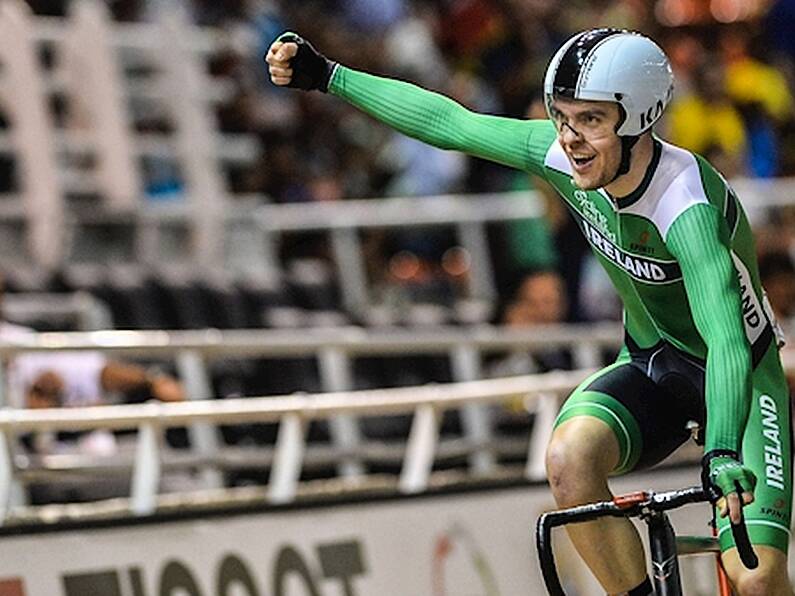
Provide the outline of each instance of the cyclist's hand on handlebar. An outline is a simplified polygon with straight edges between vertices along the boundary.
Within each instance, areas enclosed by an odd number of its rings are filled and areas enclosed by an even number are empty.
[[[729,451],[715,450],[706,454],[703,460],[702,481],[711,499],[718,506],[721,517],[729,516],[733,524],[739,523],[741,519],[743,506],[751,503],[754,499],[753,492],[757,480],[755,474],[741,463],[737,454]]]

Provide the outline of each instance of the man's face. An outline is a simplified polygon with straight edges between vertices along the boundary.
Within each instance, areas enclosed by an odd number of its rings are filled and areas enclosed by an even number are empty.
[[[551,115],[558,132],[558,139],[572,166],[574,180],[578,187],[584,190],[596,189],[607,185],[613,180],[620,165],[621,157],[621,141],[615,131],[620,115],[618,105],[612,102],[570,100],[563,98],[557,98],[552,102]]]
[[[57,408],[63,406],[64,380],[59,374],[53,371],[45,371],[36,378],[27,391],[27,407],[32,409],[49,408]]]
[[[559,275],[549,272],[535,273],[522,282],[507,317],[507,323],[516,326],[538,324],[549,324],[561,322],[565,316],[567,307],[563,284]]]

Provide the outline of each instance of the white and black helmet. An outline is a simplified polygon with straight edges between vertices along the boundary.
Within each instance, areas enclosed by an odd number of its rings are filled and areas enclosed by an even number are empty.
[[[545,103],[549,113],[553,98],[560,96],[573,99],[617,102],[623,110],[623,119],[616,130],[617,135],[624,137],[634,137],[646,131],[659,119],[672,97],[673,76],[669,60],[661,48],[650,39],[638,33],[618,29],[600,28],[578,33],[566,42],[553,57],[547,69],[544,84]]]

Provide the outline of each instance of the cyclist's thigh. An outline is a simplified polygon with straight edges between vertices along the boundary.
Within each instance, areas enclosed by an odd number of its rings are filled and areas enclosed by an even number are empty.
[[[630,363],[629,359],[622,359],[585,380],[565,402],[556,421],[555,426],[576,416],[590,416],[600,419],[612,429],[619,443],[620,453],[619,463],[613,473],[618,474],[657,464],[691,436],[686,428],[687,419],[670,394],[645,375],[641,368]]]
[[[791,512],[792,490],[791,425],[789,390],[778,359],[777,349],[771,348],[753,372],[753,401],[743,441],[742,452],[743,462],[757,475],[757,483],[754,493],[755,501],[744,509],[751,543],[770,545],[787,553]],[[724,550],[734,545],[726,519],[719,519],[721,546]]]

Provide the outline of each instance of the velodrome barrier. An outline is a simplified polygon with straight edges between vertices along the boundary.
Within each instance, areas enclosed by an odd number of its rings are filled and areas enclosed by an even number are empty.
[[[436,454],[465,454],[474,474],[487,474],[495,471],[495,440],[485,404],[511,400],[521,393],[533,399],[527,405],[549,424],[557,406],[557,396],[569,391],[583,378],[584,372],[556,373],[545,377],[482,381],[481,355],[497,351],[572,348],[578,368],[592,368],[598,364],[600,350],[617,348],[620,329],[614,324],[597,326],[554,326],[515,331],[492,327],[378,331],[359,328],[306,329],[299,334],[271,330],[156,332],[110,331],[36,334],[13,345],[0,345],[0,359],[7,360],[23,352],[82,351],[101,350],[114,357],[174,360],[191,401],[185,403],[48,411],[0,410],[3,433],[1,489],[2,518],[12,514],[15,505],[22,505],[20,485],[29,477],[39,478],[43,469],[97,474],[116,465],[131,470],[132,510],[142,512],[153,510],[161,465],[171,468],[197,466],[204,470],[202,486],[207,489],[223,487],[220,471],[244,457],[246,462],[271,463],[270,501],[289,501],[295,494],[303,460],[319,459],[334,462],[341,478],[362,478],[365,455],[401,463],[401,489],[407,493],[423,489]],[[207,365],[215,359],[255,357],[281,358],[300,356],[317,358],[324,395],[212,400]],[[29,431],[139,427],[137,454],[100,464],[85,457],[53,456],[34,465],[26,458],[24,467],[15,464],[14,436]],[[454,379],[464,383],[352,393],[352,361],[360,355],[448,354]],[[280,422],[279,437],[273,450],[253,448],[244,452],[221,448],[214,425],[255,420]],[[378,445],[362,440],[355,417],[415,412],[405,457],[401,445]],[[190,426],[192,450],[186,454],[169,453],[160,461],[159,439],[164,425]],[[460,407],[464,437],[439,442],[436,432],[441,411]],[[325,448],[305,445],[305,422],[315,418],[328,418],[332,445]],[[538,478],[542,473],[543,433],[536,433],[527,474]],[[20,396],[3,395],[5,406],[21,407]],[[506,440],[506,444],[518,446],[522,441]]]
[[[18,397],[4,395],[6,408],[0,411],[0,521],[13,519],[15,510],[24,505],[21,488],[27,480],[46,478],[47,473],[79,472],[88,477],[113,470],[131,475],[129,511],[146,515],[157,509],[158,489],[163,470],[194,468],[202,470],[201,489],[220,489],[223,485],[221,471],[241,465],[270,467],[267,501],[277,503],[293,501],[299,493],[302,469],[313,462],[334,463],[339,477],[354,483],[365,477],[365,461],[390,461],[400,466],[397,490],[407,495],[427,488],[436,457],[466,456],[471,476],[487,476],[499,471],[495,456],[502,448],[525,453],[525,478],[543,479],[543,450],[561,400],[599,363],[600,350],[617,348],[621,329],[613,324],[595,326],[551,326],[517,330],[492,327],[378,331],[359,328],[308,329],[299,334],[268,330],[217,331],[111,331],[35,334],[13,345],[0,344],[0,359],[5,361],[24,352],[81,351],[100,350],[117,357],[175,360],[190,401],[176,404],[154,403],[36,411],[19,409]],[[206,366],[215,359],[255,357],[280,358],[299,356],[317,358],[325,394],[214,400]],[[358,355],[448,354],[456,383],[352,392],[351,365]],[[47,456],[38,461],[20,455],[14,444],[19,433],[88,429],[138,429],[134,452],[101,463],[91,456]],[[558,347],[572,348],[578,370],[483,381],[482,356],[488,352],[520,350],[533,351]],[[231,448],[220,445],[216,429],[219,424],[272,422],[280,424],[274,447]],[[489,405],[520,401],[536,418],[530,440],[495,436]],[[385,444],[362,438],[357,423],[358,418],[410,413],[413,417],[407,444]],[[189,426],[192,450],[177,454],[160,445],[164,428]],[[439,437],[439,417],[447,409],[460,410],[463,436],[452,439]],[[328,420],[332,444],[307,445],[306,428],[311,420]]]
[[[413,423],[406,447],[398,487],[405,494],[421,492],[427,488],[438,441],[438,418],[446,409],[519,400],[539,415],[538,428],[531,441],[526,474],[533,479],[543,478],[543,447],[558,407],[558,396],[569,392],[586,376],[588,371],[546,373],[542,375],[407,388],[285,397],[268,397],[203,401],[188,403],[152,403],[138,405],[32,411],[26,410],[6,410],[0,413],[0,430],[7,439],[14,433],[55,430],[74,431],[102,428],[116,430],[135,428],[139,430],[131,504],[132,513],[147,514],[156,510],[156,496],[160,473],[159,436],[164,428],[196,423],[228,424],[266,422],[279,422],[280,427],[273,460],[267,499],[273,503],[287,502],[295,497],[301,472],[305,438],[304,431],[306,422],[341,416],[378,416],[413,413]],[[3,486],[9,486],[14,471],[7,446],[0,467]],[[484,445],[471,445],[475,449],[483,449]]]

